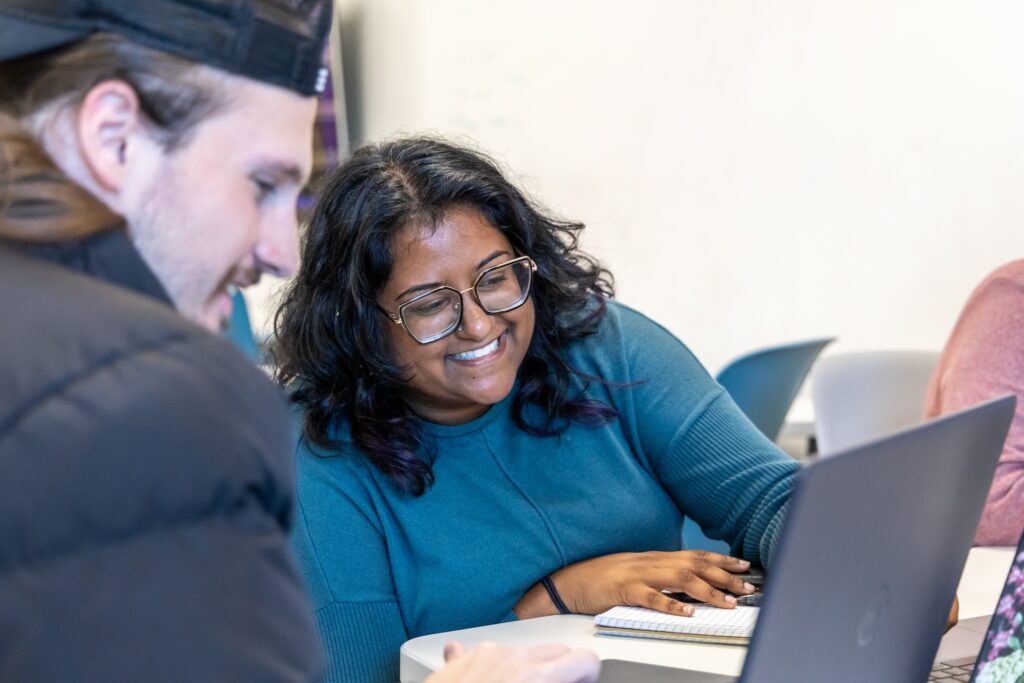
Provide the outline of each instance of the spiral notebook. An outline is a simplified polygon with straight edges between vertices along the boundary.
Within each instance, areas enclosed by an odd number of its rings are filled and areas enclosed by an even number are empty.
[[[740,606],[732,609],[722,609],[706,605],[695,605],[694,615],[690,617],[672,615],[644,608],[619,606],[596,616],[594,622],[598,634],[736,645],[747,646],[753,632],[760,608]]]

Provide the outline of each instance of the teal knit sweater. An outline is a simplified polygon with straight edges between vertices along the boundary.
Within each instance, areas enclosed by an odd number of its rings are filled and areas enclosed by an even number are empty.
[[[328,454],[299,448],[297,463],[299,514],[293,541],[310,588],[329,663],[328,681],[397,681],[400,645],[411,637],[516,619],[511,608],[534,583],[560,568],[585,559],[624,551],[679,550],[682,515],[692,516],[712,537],[727,539],[736,554],[765,564],[770,560],[798,466],[758,432],[682,343],[647,317],[611,302],[598,334],[578,342],[567,350],[568,361],[581,372],[615,382],[615,387],[591,383],[587,394],[615,406],[619,418],[599,428],[574,425],[560,437],[535,438],[518,429],[511,418],[511,395],[478,419],[458,426],[425,425],[425,434],[436,449],[435,484],[420,498],[401,493],[352,446]]]

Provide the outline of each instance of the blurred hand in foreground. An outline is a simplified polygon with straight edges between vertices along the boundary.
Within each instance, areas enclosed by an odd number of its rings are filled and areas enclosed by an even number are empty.
[[[499,683],[592,683],[596,681],[600,670],[600,661],[592,651],[579,649],[573,650],[563,645],[546,645],[523,648],[502,647],[492,642],[484,642],[468,650],[459,643],[449,643],[445,649],[446,666],[428,678],[426,683],[474,683],[478,682]]]

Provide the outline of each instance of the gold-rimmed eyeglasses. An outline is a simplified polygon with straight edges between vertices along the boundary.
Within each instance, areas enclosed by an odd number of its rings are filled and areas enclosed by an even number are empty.
[[[536,263],[527,255],[484,269],[476,279],[472,287],[460,291],[448,286],[442,286],[419,295],[400,304],[397,313],[393,313],[377,305],[392,322],[403,326],[406,332],[419,344],[427,344],[442,339],[456,330],[461,324],[464,307],[463,295],[471,291],[475,300],[482,310],[491,315],[503,313],[513,310],[524,304],[531,290],[533,274],[537,269]]]

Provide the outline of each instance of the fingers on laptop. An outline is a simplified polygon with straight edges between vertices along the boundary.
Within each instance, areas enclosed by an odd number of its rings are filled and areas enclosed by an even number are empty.
[[[624,604],[648,608],[661,612],[683,616],[693,616],[695,609],[693,604],[681,602],[667,595],[660,590],[647,586],[638,586],[629,589],[625,597]]]
[[[733,608],[736,604],[734,595],[746,595],[755,592],[755,587],[732,572],[745,572],[750,566],[749,562],[716,553],[704,551],[682,551],[671,553],[662,553],[659,564],[661,570],[657,580],[658,587],[674,592],[683,593],[695,599],[723,608]]]
[[[669,569],[659,583],[664,584],[664,588],[673,592],[683,593],[700,601],[724,608],[736,607],[736,595],[747,595],[755,592],[755,587],[739,578],[716,567],[697,570],[687,567]]]
[[[662,591],[684,594],[698,601],[709,603],[714,606],[728,609],[736,606],[735,595],[747,595],[755,592],[755,587],[732,572],[742,572],[749,569],[749,562],[711,552],[701,551],[663,552],[643,553],[633,567],[631,579],[624,588],[622,598],[625,604],[640,606],[668,613],[688,616],[694,614],[693,606],[666,595]]]
[[[619,553],[585,560],[568,566],[553,574],[551,578],[565,603],[572,612],[583,614],[598,614],[617,605],[642,606],[673,614],[693,614],[692,608],[664,595],[662,591],[678,592],[726,609],[735,606],[735,599],[729,594],[744,595],[754,592],[754,588],[732,572],[747,572],[750,567],[749,562],[711,552],[699,551],[653,552]]]

